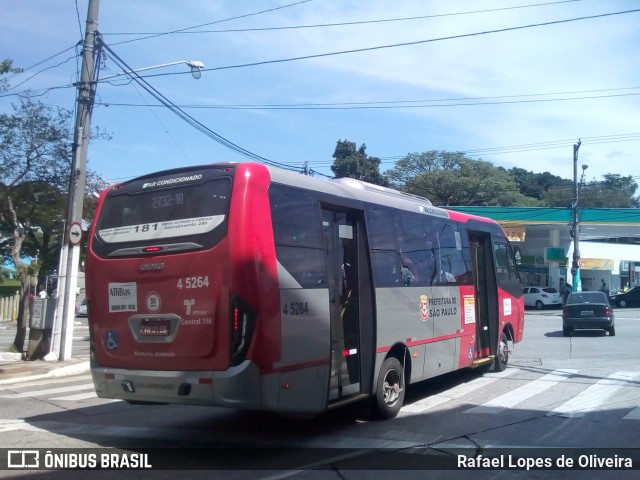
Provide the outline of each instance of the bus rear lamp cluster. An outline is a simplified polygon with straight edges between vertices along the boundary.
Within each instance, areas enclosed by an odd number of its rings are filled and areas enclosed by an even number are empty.
[[[239,365],[245,358],[249,346],[253,331],[255,319],[255,313],[237,296],[231,298],[230,338],[231,366]]]

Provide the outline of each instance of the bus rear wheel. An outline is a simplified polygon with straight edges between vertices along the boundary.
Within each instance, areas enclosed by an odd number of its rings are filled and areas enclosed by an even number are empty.
[[[375,402],[377,417],[383,419],[390,419],[396,417],[403,404],[405,393],[405,387],[404,368],[398,359],[391,357],[385,360],[381,367],[377,383]]]
[[[505,332],[502,332],[494,365],[494,370],[500,372],[501,372],[507,369],[509,358],[509,351],[508,338]]]

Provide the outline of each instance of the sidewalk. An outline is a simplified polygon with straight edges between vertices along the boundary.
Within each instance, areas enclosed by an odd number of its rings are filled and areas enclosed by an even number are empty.
[[[10,321],[0,322],[0,386],[10,384],[31,380],[43,378],[54,378],[80,374],[89,372],[89,361],[86,359],[72,358],[64,361],[54,360],[50,361],[38,360],[28,361],[22,359],[22,354],[9,351],[15,337],[16,329],[16,322]]]

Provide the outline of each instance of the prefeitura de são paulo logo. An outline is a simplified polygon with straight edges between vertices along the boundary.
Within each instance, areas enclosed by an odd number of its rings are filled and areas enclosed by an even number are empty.
[[[429,317],[428,316],[428,299],[427,295],[421,295],[420,298],[420,320],[423,321],[427,321]]]

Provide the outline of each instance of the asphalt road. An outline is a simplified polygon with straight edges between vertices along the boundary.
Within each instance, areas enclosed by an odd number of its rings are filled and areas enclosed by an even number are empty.
[[[640,338],[640,309],[616,309],[617,334],[614,338],[597,331],[581,331],[570,337],[563,337],[559,310],[527,311],[524,341],[516,346],[505,373],[456,372],[409,388],[405,406],[395,420],[374,421],[353,414],[349,409],[333,411],[312,419],[284,418],[276,415],[203,407],[185,407],[174,405],[138,406],[95,398],[88,375],[0,387],[0,432],[0,448],[58,447],[75,448],[168,448],[153,461],[194,466],[228,468],[220,478],[320,478],[325,479],[388,478],[391,470],[401,472],[403,478],[552,478],[637,478],[637,470],[622,469],[541,470],[511,469],[507,474],[493,470],[472,470],[458,468],[445,472],[426,471],[435,454],[516,452],[532,461],[565,455],[577,462],[581,454],[612,460],[631,454],[636,469],[640,467],[640,436],[640,368],[636,339]],[[122,471],[91,472],[92,478],[121,478]],[[189,478],[211,478],[211,472],[189,472]],[[180,478],[164,470],[153,478]],[[58,478],[52,471],[44,478]],[[206,452],[204,464],[198,453]],[[221,450],[232,446],[241,450]]]

